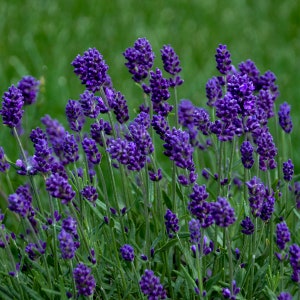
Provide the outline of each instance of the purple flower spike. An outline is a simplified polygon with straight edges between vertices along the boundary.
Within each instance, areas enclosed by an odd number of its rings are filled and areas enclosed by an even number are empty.
[[[0,172],[6,172],[10,167],[10,166],[5,157],[4,149],[1,146],[0,148]]]
[[[180,85],[184,82],[178,74],[181,72],[180,61],[178,56],[170,45],[164,45],[162,49],[161,50],[161,57],[163,62],[164,68],[165,71],[174,76],[175,77],[170,79],[170,86],[178,86]]]
[[[189,223],[190,241],[190,242],[194,244],[198,244],[200,243],[201,233],[200,228],[201,230],[201,225],[198,219],[192,219]]]
[[[278,224],[277,223],[276,232],[276,242],[280,250],[284,250],[286,243],[290,241],[291,239],[291,237],[288,226],[287,226],[286,222],[282,222]]]
[[[2,108],[0,111],[1,116],[2,114],[3,124],[6,125],[11,128],[17,127],[19,125],[24,112],[22,108],[24,104],[24,98],[21,91],[13,85],[7,90],[9,91],[5,92],[2,98],[3,100],[2,104]]]
[[[173,233],[177,233],[179,231],[179,227],[178,223],[179,221],[175,213],[174,213],[169,209],[168,208],[164,217],[165,219],[165,224],[168,236],[171,238],[173,237]]]
[[[288,182],[292,180],[294,173],[294,166],[291,159],[290,158],[287,162],[283,162],[283,170],[284,180]]]
[[[125,64],[129,71],[133,75],[132,79],[137,82],[140,82],[145,79],[148,75],[150,69],[152,68],[155,57],[153,51],[152,53],[152,48],[149,42],[146,38],[140,38],[135,41],[133,48],[127,48],[123,54],[127,61]]]
[[[96,283],[95,279],[91,273],[91,269],[86,266],[82,263],[79,263],[73,271],[73,275],[78,293],[80,295],[87,296],[91,296],[94,292],[95,286],[96,288]]]
[[[258,217],[261,215],[264,202],[264,199],[266,194],[266,190],[264,185],[260,179],[260,178],[254,176],[250,181],[246,182],[247,187],[248,187],[249,196],[249,201],[251,209],[251,211],[254,217]]]
[[[226,199],[221,197],[218,197],[217,201],[213,203],[212,204],[212,211],[211,213],[216,224],[217,225],[221,227],[227,227],[234,223],[236,220],[235,213],[234,215],[234,210]]]
[[[83,149],[86,154],[87,158],[91,164],[99,164],[101,160],[102,157],[98,150],[96,143],[94,140],[86,137],[86,138],[83,139],[82,144]]]
[[[241,145],[240,150],[241,154],[241,158],[243,166],[247,169],[249,169],[253,166],[254,162],[253,155],[254,150],[252,144],[248,141],[244,141]]]
[[[290,264],[293,270],[292,276],[292,280],[299,283],[300,281],[300,247],[296,244],[292,244],[294,245],[291,245],[289,250],[290,258]]]
[[[30,105],[36,102],[37,95],[39,91],[39,88],[40,82],[33,77],[31,76],[24,76],[18,83],[17,88],[21,91],[24,98],[24,105]]]
[[[243,229],[242,228],[241,232],[246,235],[250,235],[253,234],[255,229],[254,225],[251,220],[250,217],[247,216],[244,220],[241,221],[241,224],[240,224]]]
[[[167,295],[165,290],[160,282],[160,279],[153,274],[155,273],[151,270],[146,269],[139,283],[142,292],[146,297],[147,295],[148,300],[152,300],[157,299],[155,300],[166,299]]]
[[[221,74],[226,75],[230,72],[232,68],[231,65],[231,60],[229,51],[227,50],[227,46],[225,45],[220,44],[216,50],[216,52],[217,52],[215,56],[217,64],[217,68]]]
[[[284,102],[284,103],[280,105],[278,113],[279,120],[279,124],[283,130],[287,133],[291,133],[291,132],[293,128],[293,124],[290,116],[290,112],[291,106],[287,104],[289,103]]]
[[[81,93],[80,98],[79,102],[81,106],[84,115],[90,118],[95,119],[97,118],[100,113],[104,113],[108,112],[108,108],[105,105],[101,97],[93,95],[95,94],[87,90],[82,94]]]
[[[75,255],[75,253],[77,249],[75,242],[74,244],[73,236],[69,233],[64,230],[63,230],[59,233],[58,238],[60,245],[60,247],[63,259],[72,259]]]
[[[34,145],[35,151],[35,153],[33,157],[34,165],[35,169],[40,172],[42,173],[46,173],[50,171],[51,170],[51,166],[54,160],[52,156],[52,152],[48,145],[46,134],[41,129],[37,127],[34,131],[33,129],[30,135],[30,138]]]
[[[134,254],[134,250],[132,246],[128,244],[123,245],[120,249],[120,252],[122,257],[124,260],[132,262],[133,261],[135,256]]]
[[[91,186],[86,186],[86,188],[85,186],[81,192],[82,195],[89,201],[93,203],[97,200],[98,196],[98,194],[95,187]]]
[[[85,51],[83,56],[79,55],[76,57],[72,63],[75,73],[80,79],[82,84],[86,86],[89,91],[94,92],[98,91],[104,84],[110,83],[110,79],[107,73],[108,67],[103,59],[103,57],[96,48],[90,48],[86,51]]]
[[[219,99],[222,98],[222,88],[220,80],[216,77],[212,77],[214,78],[209,79],[207,83],[206,84],[206,96],[208,100],[207,103],[208,106],[214,106],[215,102]]]
[[[76,132],[80,132],[85,122],[85,118],[80,104],[78,101],[73,100],[69,100],[66,106],[65,112],[66,112],[67,119],[71,130],[75,131]]]
[[[165,140],[164,148],[165,148],[164,154],[170,158],[179,167],[185,169],[191,168],[193,165],[193,153],[194,149],[189,142],[189,135],[187,132],[174,128],[173,130],[166,133]]]
[[[170,98],[170,93],[168,89],[169,88],[169,84],[167,79],[163,78],[163,76],[161,70],[157,68],[155,72],[153,71],[150,72],[151,77],[150,79],[151,99],[153,103],[159,103],[163,101],[165,101]]]
[[[30,193],[30,190],[28,185],[23,185],[25,186],[19,186],[14,194],[9,195],[8,200],[9,205],[8,208],[12,211],[18,214],[22,217],[28,216],[32,209],[31,205],[32,201],[32,197]]]
[[[76,193],[73,190],[71,185],[69,184],[67,179],[57,173],[55,173],[46,179],[46,189],[50,194],[52,197],[61,199],[63,204],[67,204],[68,203],[74,198]]]
[[[62,220],[62,226],[63,230],[64,230],[69,233],[76,239],[78,239],[77,227],[77,223],[76,219],[75,219],[70,216]]]
[[[79,150],[77,142],[74,136],[66,132],[63,142],[62,146],[63,150],[63,154],[62,163],[64,165],[75,162],[79,159],[79,155],[78,152]]]

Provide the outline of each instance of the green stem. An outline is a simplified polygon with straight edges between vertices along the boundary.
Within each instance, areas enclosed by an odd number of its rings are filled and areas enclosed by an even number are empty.
[[[233,279],[233,263],[231,247],[231,243],[229,231],[228,227],[225,228],[226,240],[228,254],[229,264],[229,277],[231,289],[231,293],[233,296],[233,283],[232,285]]]
[[[32,175],[28,175],[29,179],[34,195],[37,202],[38,208],[42,216],[43,215],[44,217],[44,212],[43,207],[40,200],[39,195],[37,192],[37,188],[36,186]],[[22,144],[17,132],[16,128],[14,126],[13,131],[15,137],[16,137],[21,153],[23,159],[25,163],[26,167],[28,167],[28,163],[25,152],[23,148]]]

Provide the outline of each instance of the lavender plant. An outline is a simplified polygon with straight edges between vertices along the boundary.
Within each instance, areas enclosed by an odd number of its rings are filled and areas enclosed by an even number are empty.
[[[207,99],[198,100],[178,99],[178,89],[183,82],[179,57],[169,44],[161,48],[162,70],[155,66],[155,55],[147,38],[140,38],[129,48],[124,51],[125,65],[144,97],[135,115],[129,116],[128,104],[123,94],[115,89],[108,73],[109,68],[100,52],[93,47],[74,59],[72,66],[83,86],[83,91],[77,100],[66,100],[66,120],[63,124],[49,115],[41,117],[41,127],[31,128],[29,122],[22,124],[22,118],[26,113],[26,105],[33,105],[38,99],[39,81],[28,75],[4,92],[1,112],[4,131],[8,126],[19,147],[18,154],[5,152],[5,143],[0,148],[1,196],[0,233],[1,268],[0,281],[0,297],[4,299],[282,299],[300,298],[300,242],[297,232],[300,222],[300,182],[295,180],[294,167],[287,146],[293,126],[290,114],[290,105],[284,102],[276,113],[276,102],[279,94],[275,76],[270,70],[262,74],[250,59],[234,67],[227,45],[218,45],[216,52],[216,74],[205,85]]]

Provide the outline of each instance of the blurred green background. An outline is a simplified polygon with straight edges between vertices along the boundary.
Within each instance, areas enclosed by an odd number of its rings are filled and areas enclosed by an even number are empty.
[[[300,147],[300,139],[296,136],[299,126],[300,92],[300,0],[283,1],[275,0],[233,0],[229,1],[219,0],[162,1],[114,0],[92,0],[88,1],[70,0],[59,1],[49,0],[2,0],[0,7],[1,14],[0,23],[0,95],[12,84],[16,84],[22,76],[29,74],[37,78],[43,78],[44,85],[35,109],[30,107],[27,113],[31,129],[38,125],[40,117],[47,113],[65,124],[64,111],[68,98],[77,99],[83,88],[76,77],[70,64],[78,53],[83,53],[88,47],[96,47],[103,55],[110,68],[109,72],[115,87],[125,95],[131,110],[141,102],[141,92],[132,81],[124,63],[123,50],[132,46],[137,37],[146,37],[152,45],[157,57],[156,66],[161,66],[159,49],[165,44],[171,44],[180,57],[183,70],[182,75],[186,83],[178,89],[179,98],[189,98],[198,106],[205,106],[205,85],[208,79],[217,74],[214,58],[215,50],[219,43],[226,44],[232,55],[232,60],[235,65],[249,58],[254,61],[262,73],[270,69],[277,75],[280,95],[276,106],[285,101],[292,105],[292,116],[295,127],[292,136],[295,155]],[[1,126],[0,135],[1,145],[10,130]]]

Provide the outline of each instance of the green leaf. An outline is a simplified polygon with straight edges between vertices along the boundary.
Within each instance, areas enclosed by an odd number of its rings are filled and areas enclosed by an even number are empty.
[[[164,202],[168,209],[169,208],[171,211],[172,209],[172,202],[170,198],[165,191],[162,191],[162,194]]]
[[[155,252],[161,252],[166,251],[170,248],[177,243],[177,239],[173,238],[175,239],[171,239],[160,248]]]

